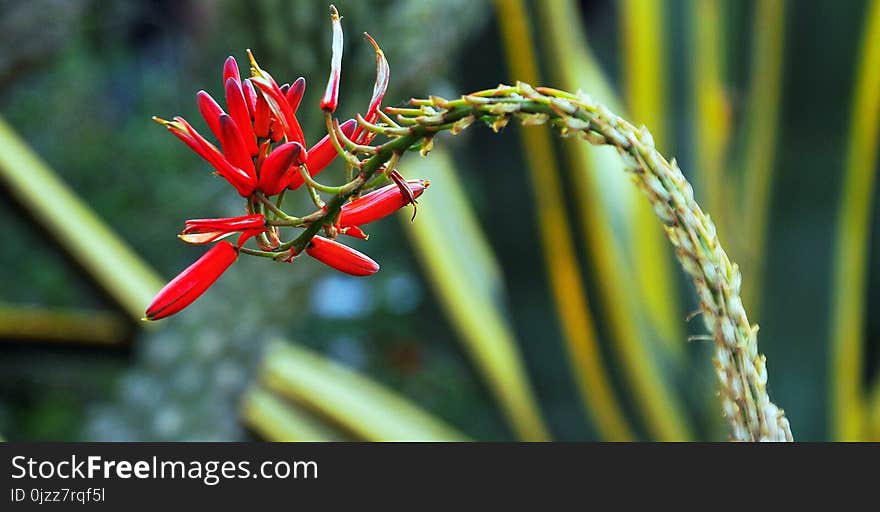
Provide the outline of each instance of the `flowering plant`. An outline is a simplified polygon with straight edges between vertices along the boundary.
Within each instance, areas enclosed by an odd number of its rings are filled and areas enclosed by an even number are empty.
[[[205,90],[196,93],[199,110],[208,127],[219,142],[220,149],[205,138],[181,116],[170,121],[153,117],[210,164],[245,200],[246,215],[238,217],[188,220],[178,238],[190,244],[218,243],[163,288],[146,310],[145,319],[158,320],[178,312],[196,300],[242,254],[271,258],[276,261],[291,262],[303,252],[337,270],[356,276],[367,276],[379,271],[379,265],[369,257],[335,240],[338,234],[367,239],[361,227],[415,202],[430,183],[423,180],[404,180],[390,162],[367,175],[361,169],[361,163],[344,148],[364,148],[376,135],[363,127],[379,120],[381,102],[388,85],[390,67],[375,39],[365,35],[376,51],[377,75],[372,97],[366,113],[358,118],[364,126],[352,119],[340,123],[331,116],[337,107],[341,67],[343,33],[339,13],[332,7],[333,51],[330,79],[320,105],[327,120],[328,134],[306,150],[305,136],[296,116],[307,83],[301,76],[291,84],[280,84],[260,66],[248,50],[251,77],[242,79],[236,59],[230,56],[223,65],[223,77],[226,111]],[[317,210],[302,217],[291,216],[282,209],[285,192],[307,188]],[[317,182],[314,177],[323,170],[340,154],[346,158],[348,182],[341,186],[328,186]],[[281,228],[306,228],[306,232],[291,240],[281,241]],[[362,191],[390,178],[392,184],[363,195]],[[329,208],[321,197],[321,192],[334,194],[338,200]],[[238,233],[236,245],[220,240]],[[258,249],[245,246],[250,239],[256,239]],[[326,237],[316,235],[322,229]]]
[[[716,346],[715,363],[723,409],[735,440],[792,441],[789,423],[783,411],[768,399],[766,358],[757,351],[757,327],[750,324],[741,299],[741,274],[721,245],[714,224],[697,203],[692,188],[674,160],[668,160],[655,148],[653,138],[645,127],[636,127],[584,94],[526,84],[502,85],[449,100],[435,96],[410,100],[410,107],[380,107],[388,84],[389,66],[378,44],[367,35],[377,54],[377,76],[367,113],[341,124],[333,116],[337,106],[342,54],[342,29],[339,14],[332,6],[333,46],[330,77],[320,104],[329,134],[307,151],[296,114],[306,82],[301,78],[289,86],[279,86],[248,52],[252,77],[241,81],[234,59],[230,58],[224,68],[228,115],[205,93],[199,92],[199,106],[205,120],[221,144],[222,152],[204,139],[181,117],[170,121],[158,120],[212,165],[247,201],[247,216],[225,219],[189,220],[180,238],[191,243],[209,243],[239,232],[237,246],[222,240],[163,289],[147,309],[146,318],[155,320],[174,314],[193,302],[232,264],[240,253],[289,262],[303,252],[342,272],[358,276],[374,274],[380,266],[370,258],[335,240],[339,235],[366,238],[360,227],[413,203],[429,184],[420,180],[405,181],[395,170],[404,152],[418,150],[424,157],[432,148],[435,135],[445,130],[455,135],[479,120],[498,132],[514,119],[527,126],[548,124],[557,129],[561,135],[616,149],[660,220],[682,266],[698,292],[704,324]],[[289,216],[281,207],[284,191],[306,186],[318,210],[303,217]],[[338,155],[345,161],[348,181],[340,186],[326,186],[313,177]],[[279,227],[303,228],[302,233],[287,242],[280,239]],[[361,193],[390,179],[393,183],[365,195]],[[250,238],[256,238],[259,250],[244,246]],[[388,139],[379,145],[372,142],[378,135]],[[319,194],[332,194],[326,203]]]

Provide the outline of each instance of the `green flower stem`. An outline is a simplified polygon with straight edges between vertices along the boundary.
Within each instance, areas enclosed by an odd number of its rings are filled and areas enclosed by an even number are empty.
[[[324,208],[324,203],[317,190],[313,187],[306,183],[306,188],[313,203],[320,209]],[[299,171],[302,173],[302,169]]]
[[[252,249],[247,247],[241,247],[237,249],[240,253],[267,258],[274,259],[278,259],[282,251],[277,250],[273,251],[265,251],[256,249]]]
[[[266,223],[270,226],[281,227],[299,227],[307,223],[307,221],[301,218],[291,217],[288,219],[267,219]]]
[[[277,258],[280,251],[301,252],[324,225],[332,223],[347,200],[359,192],[391,159],[445,129],[458,133],[474,119],[481,119],[498,132],[513,117],[528,125],[550,123],[565,137],[577,136],[593,144],[614,146],[627,164],[642,192],[649,200],[675,248],[681,266],[692,279],[700,300],[704,324],[716,344],[715,364],[724,414],[731,427],[731,439],[745,441],[792,441],[790,425],[782,410],[771,402],[766,388],[768,377],[765,357],[757,351],[757,327],[749,323],[740,294],[742,279],[737,266],[730,261],[717,236],[715,226],[693,198],[693,190],[674,160],[668,161],[655,148],[652,136],[644,127],[638,128],[584,95],[575,95],[519,83],[516,87],[502,86],[452,101],[434,97],[410,102],[419,108],[406,115],[399,113],[398,118],[406,128],[387,128],[358,120],[365,129],[390,136],[389,141],[377,147],[375,155],[360,163],[360,175],[329,201],[300,236],[271,252],[241,249],[245,253]],[[430,149],[430,142],[422,143],[423,155]]]
[[[331,128],[336,140],[346,147],[348,152],[357,153],[361,153],[367,155],[371,155],[376,153],[376,148],[373,146],[359,144],[347,137],[341,129],[337,120],[333,119]],[[349,167],[353,166],[350,162]]]
[[[386,146],[412,144],[430,128],[471,115],[483,120],[497,130],[514,117],[530,125],[550,122],[565,137],[577,136],[593,144],[616,147],[643,193],[650,201],[676,251],[681,266],[692,279],[700,300],[704,323],[716,344],[715,367],[720,384],[723,412],[730,425],[732,439],[746,441],[792,441],[789,423],[784,412],[770,401],[766,387],[768,378],[765,357],[757,351],[757,327],[749,323],[740,295],[741,277],[737,266],[730,261],[717,236],[714,224],[695,201],[692,188],[674,161],[667,161],[654,147],[653,139],[647,129],[636,127],[586,96],[565,94],[520,83],[517,87],[501,86],[477,96],[468,96],[454,102],[433,98],[412,103],[423,107],[426,115],[409,117],[419,123],[408,127],[411,133],[386,144],[380,154],[364,163],[374,173],[381,158],[388,158]]]
[[[263,204],[262,202],[265,198],[258,201],[254,199],[260,199],[259,194],[256,194],[248,199],[246,209],[249,214],[264,214]],[[258,240],[261,247],[267,247],[270,245],[267,233],[263,232],[257,235]]]
[[[347,164],[355,167],[360,168],[361,162],[353,155],[343,149],[337,136],[337,132],[334,128],[334,120],[331,113],[326,112],[324,116],[326,128],[332,144],[340,156],[345,160]]]
[[[311,189],[330,194],[338,194],[343,193],[348,189],[354,186],[352,182],[350,182],[340,186],[330,186],[324,185],[314,180],[309,173],[305,166],[300,166],[299,169],[300,174],[308,187]]]
[[[277,196],[274,204],[275,208],[276,209],[272,209],[273,213],[277,211],[282,211],[283,213],[283,208],[282,208],[284,197],[286,193],[287,189],[285,187]]]
[[[408,134],[392,139],[379,147],[376,154],[362,163],[360,175],[351,183],[357,183],[344,192],[336,195],[325,205],[325,213],[309,225],[301,235],[294,240],[282,245],[282,249],[291,249],[296,253],[301,252],[322,227],[326,221],[336,218],[341,208],[349,198],[360,191],[370,180],[392,157],[396,153],[402,153],[425,137],[433,135],[436,131],[436,127],[419,125],[408,128]],[[471,114],[473,107],[465,105],[448,111],[442,116],[444,120],[443,124],[453,123]]]
[[[280,224],[272,224],[275,225],[297,225],[291,223],[302,222],[301,219],[289,215],[281,209],[267,197],[261,193],[257,193],[253,195],[258,201],[281,220],[285,221],[288,223]]]
[[[377,173],[367,184],[365,188],[371,188],[376,186],[388,179],[388,173],[396,167],[401,155],[400,153],[394,153],[387,163],[384,166],[381,173]]]

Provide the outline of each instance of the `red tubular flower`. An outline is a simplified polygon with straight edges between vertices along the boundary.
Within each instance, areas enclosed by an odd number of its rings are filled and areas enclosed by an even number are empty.
[[[240,134],[250,156],[256,156],[258,149],[250,114],[240,83],[233,77],[229,77],[225,83],[225,95],[230,117],[234,120],[240,132]]]
[[[221,176],[225,178],[243,197],[250,197],[253,193],[256,186],[256,179],[237,167],[231,164],[217,148],[205,139],[184,119],[178,116],[172,121],[168,121],[154,117],[154,120],[164,125],[172,133],[184,142],[195,152],[201,156],[211,164]]]
[[[294,141],[304,145],[304,135],[292,108],[284,94],[268,73],[261,71],[263,76],[252,78],[253,85],[259,89],[275,117],[283,129],[283,133],[287,137],[288,141]]]
[[[336,110],[338,103],[338,96],[341,73],[341,68],[343,48],[343,34],[340,17],[335,7],[331,5],[332,39],[331,70],[326,89],[320,103],[320,107],[323,111],[332,113]]]
[[[198,219],[187,220],[184,229],[178,237],[185,242],[198,245],[210,243],[224,238],[238,232],[242,233],[236,246],[240,247],[250,238],[266,231],[266,221],[263,214],[254,214],[230,218]]]
[[[256,134],[256,111],[257,95],[253,85],[249,79],[247,79],[242,81],[242,88],[250,115],[254,118],[254,123],[255,125],[254,130]]]
[[[306,158],[305,149],[297,142],[288,142],[277,147],[261,164],[258,186],[265,194],[270,196],[278,194],[287,187],[293,173],[298,173],[298,167]]]
[[[236,60],[233,56],[229,56],[226,60],[224,64],[223,71],[223,79],[224,85],[231,77],[237,83],[241,84],[241,80],[240,76],[239,67]]]
[[[236,122],[236,127],[240,128],[235,131],[237,138],[241,139],[241,144],[248,149],[249,154],[256,154],[256,143],[255,139],[248,142],[248,138],[253,139],[250,116],[244,103],[244,97],[236,98],[233,92],[226,90],[227,104],[230,108],[230,115]],[[219,118],[227,114],[209,94],[202,90],[197,95],[197,103],[202,116],[217,139],[223,143],[224,138],[223,129]],[[247,164],[243,162],[234,162],[237,166],[247,170]]]
[[[225,113],[221,106],[204,90],[200,90],[197,94],[197,104],[200,112],[207,125],[218,140],[222,139],[219,118]]]
[[[332,240],[318,236],[314,236],[306,249],[306,254],[337,270],[355,276],[367,276],[376,273],[379,269],[379,264],[367,256],[349,247]]]
[[[271,75],[259,66],[251,51],[247,50],[251,66],[251,82],[262,94],[276,120],[282,125],[284,134],[288,141],[294,141],[304,145],[304,135],[293,110],[287,100],[284,93]]]
[[[308,150],[308,157],[305,162],[310,176],[315,176],[330,164],[335,159],[338,154],[328,134]],[[357,126],[357,121],[350,119],[340,126],[341,131],[347,136],[351,137]],[[295,190],[302,186],[304,182],[299,173],[292,175],[288,188]]]
[[[271,118],[271,111],[268,102],[262,94],[257,94],[254,87],[255,102],[253,118],[254,118],[254,130],[256,135],[261,138],[267,138],[269,135],[272,121]],[[253,80],[246,80],[253,87]]]
[[[285,93],[287,101],[294,113],[298,110],[300,104],[305,92],[306,86],[306,82],[303,77],[299,77],[289,88]]]
[[[229,115],[223,114],[220,118],[221,137],[220,138],[224,155],[229,162],[236,167],[243,170],[251,177],[256,178],[256,172],[249,152],[242,139],[241,133],[235,121]]]
[[[238,254],[236,248],[227,242],[221,241],[210,249],[199,259],[170,282],[160,291],[146,310],[144,320],[156,320],[170,316],[180,311],[192,303],[213,284],[236,259]]]
[[[337,224],[341,228],[352,226],[361,226],[385,217],[410,203],[410,199],[406,196],[397,184],[392,184],[376,190],[367,194],[344,205],[341,209]],[[406,185],[411,191],[414,198],[418,198],[429,185],[429,181],[423,180],[407,180]]]

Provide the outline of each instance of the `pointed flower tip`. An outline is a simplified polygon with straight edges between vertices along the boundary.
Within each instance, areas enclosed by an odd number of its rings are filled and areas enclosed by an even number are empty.
[[[170,316],[180,311],[192,303],[208,289],[237,258],[238,252],[235,247],[227,242],[219,242],[210,249],[200,258],[161,289],[145,312],[144,319],[152,321]]]
[[[335,7],[331,4],[332,37],[331,52],[331,67],[327,85],[323,96],[320,103],[320,108],[325,112],[333,113],[338,105],[338,95],[341,72],[343,48],[343,32],[338,12]]]
[[[234,57],[230,55],[227,58],[224,63],[223,70],[223,74],[224,82],[230,78],[232,78],[239,82],[241,81],[239,69],[237,61]]]
[[[298,77],[285,93],[286,100],[295,114],[298,109],[306,89],[306,80],[302,77]]]
[[[369,33],[365,32],[363,34],[364,36],[373,47],[376,53],[379,54],[384,54],[383,50],[381,48],[377,42]]]

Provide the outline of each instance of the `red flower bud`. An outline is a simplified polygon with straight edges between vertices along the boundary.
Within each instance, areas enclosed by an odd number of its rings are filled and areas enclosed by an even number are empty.
[[[229,162],[236,167],[243,170],[250,176],[256,179],[256,172],[250,154],[243,141],[239,128],[233,119],[227,114],[220,116],[221,140],[224,155]]]
[[[325,264],[339,271],[356,276],[367,276],[376,273],[379,269],[379,264],[367,256],[349,247],[332,240],[315,235],[306,249],[306,253]]]
[[[180,311],[192,303],[213,284],[236,259],[238,254],[236,248],[224,240],[211,248],[199,259],[170,282],[160,291],[146,310],[144,320],[156,320],[170,316]]]
[[[155,121],[161,123],[172,133],[184,142],[195,152],[210,163],[216,170],[224,178],[244,197],[252,195],[257,181],[244,171],[231,164],[216,147],[206,140],[182,117],[176,116],[173,121],[168,121],[154,117]]]
[[[341,68],[343,48],[343,34],[340,17],[335,7],[331,5],[332,39],[331,69],[330,74],[324,95],[321,100],[320,107],[323,111],[332,113],[336,110],[338,103],[338,96],[341,73]]]
[[[253,115],[254,119],[254,130],[257,137],[263,138],[267,138],[269,134],[272,121],[271,118],[271,111],[267,101],[263,95],[256,93],[254,88],[255,100],[255,110]],[[252,79],[247,81],[253,87]]]
[[[294,141],[305,145],[302,129],[298,122],[292,109],[285,96],[270,75],[264,71],[262,73],[265,77],[256,77],[252,78],[253,84],[259,89],[275,117],[281,124],[288,141]]]
[[[258,187],[268,196],[276,195],[286,188],[293,173],[298,173],[298,167],[306,158],[305,151],[301,144],[294,142],[289,142],[279,146],[265,159],[260,168]]]
[[[315,176],[330,164],[335,159],[338,154],[330,139],[329,135],[327,135],[309,149],[306,164],[310,176]],[[340,126],[341,131],[347,136],[351,137],[357,126],[357,122],[351,118]],[[292,176],[289,188],[295,190],[302,186],[303,180],[299,174]]]
[[[197,219],[187,220],[184,229],[178,237],[186,243],[199,245],[214,242],[237,232],[242,232],[237,244],[240,248],[248,239],[267,230],[264,214],[253,214],[237,217],[229,218]]]
[[[249,79],[245,79],[247,80],[242,81],[242,88],[246,101],[249,112],[252,117],[255,117],[257,97],[257,95],[253,85]]]
[[[226,60],[224,64],[223,71],[223,83],[225,84],[230,78],[234,79],[236,83],[241,83],[239,68],[236,60],[233,56],[229,56]]]
[[[392,184],[369,193],[342,206],[337,224],[341,228],[352,226],[361,226],[385,217],[410,203],[410,198],[406,196],[397,184]],[[407,180],[406,185],[412,193],[413,198],[418,198],[429,185],[427,180]]]
[[[222,139],[219,117],[226,113],[220,106],[206,91],[200,90],[197,94],[197,104],[200,112],[206,123],[218,141]]]
[[[294,113],[297,111],[304,94],[306,86],[306,82],[303,77],[299,77],[290,87],[285,94],[287,101]]]
[[[240,132],[241,136],[249,155],[256,156],[258,149],[249,110],[240,84],[233,76],[225,81],[225,95],[230,117],[234,120]]]

